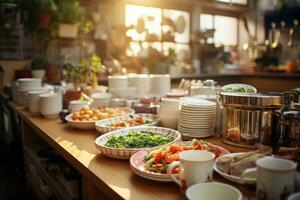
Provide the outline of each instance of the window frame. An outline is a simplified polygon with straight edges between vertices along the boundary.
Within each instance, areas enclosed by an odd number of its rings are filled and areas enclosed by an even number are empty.
[[[226,11],[215,9],[205,9],[205,12],[201,12],[199,16],[199,21],[200,23],[201,14],[213,15],[213,20],[214,18],[213,25],[213,29],[215,25],[215,19],[214,19],[216,15],[228,17],[232,17],[237,19],[237,30],[236,34],[237,40],[237,44],[235,46],[239,47],[240,37],[240,23],[239,23],[241,19],[241,14],[235,13],[231,13]],[[201,25],[199,23],[199,29]]]

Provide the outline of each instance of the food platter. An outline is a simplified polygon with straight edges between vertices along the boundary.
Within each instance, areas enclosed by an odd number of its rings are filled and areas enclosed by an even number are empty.
[[[100,120],[95,123],[96,129],[97,131],[101,133],[105,133],[123,128],[127,128],[125,127],[120,127],[112,126],[113,124],[123,122],[125,123],[129,121],[129,120],[133,120],[137,118],[141,118],[143,122],[147,122],[148,121],[150,123],[141,123],[141,125],[146,126],[156,126],[158,122],[158,118],[157,115],[151,114],[144,114],[138,113],[140,114],[135,114],[117,117]],[[132,126],[129,127],[133,127],[133,124]],[[137,126],[139,125],[134,125]]]
[[[218,162],[218,159],[220,159],[222,156],[221,157],[217,158],[215,163],[214,164],[213,169],[220,175],[224,178],[230,181],[241,184],[255,184],[256,182],[256,176],[254,173],[253,177],[244,177],[244,180],[241,179],[241,177],[228,174],[223,172],[219,169],[218,168],[216,163]],[[227,156],[233,156],[231,157],[238,155],[245,154],[243,153],[232,153],[224,155]]]
[[[95,144],[100,153],[106,156],[118,159],[129,159],[131,155],[140,150],[146,150],[160,147],[161,146],[156,146],[145,148],[147,147],[133,148],[127,148],[129,147],[124,148],[108,147],[107,144],[112,135],[119,137],[125,136],[135,132],[150,132],[155,133],[162,136],[169,136],[173,138],[172,141],[169,142],[165,144],[161,145],[162,146],[168,145],[178,141],[181,140],[181,136],[179,132],[172,129],[160,127],[152,126],[136,126],[138,127],[133,127],[121,129],[110,132],[107,133],[100,136],[95,140]]]
[[[141,150],[132,155],[130,159],[130,166],[132,171],[139,176],[148,179],[161,182],[170,182],[172,181],[171,177],[167,174],[154,172],[146,170],[145,167],[145,156],[150,152],[147,150]],[[219,151],[220,151],[222,155],[231,153],[229,151],[219,146],[207,143]],[[191,141],[187,141],[189,142],[179,142],[175,144],[185,144],[187,145],[191,143]]]

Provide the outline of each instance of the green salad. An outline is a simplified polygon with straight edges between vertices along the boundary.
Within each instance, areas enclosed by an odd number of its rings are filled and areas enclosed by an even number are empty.
[[[243,86],[241,85],[239,86],[229,86],[224,89],[225,92],[230,92],[245,93],[255,93],[255,89],[254,91],[253,87],[248,86],[244,85]]]
[[[163,145],[168,143],[174,140],[175,139],[171,136],[161,135],[161,134],[145,131],[141,131],[137,132],[132,132],[127,135],[124,136],[112,135],[108,137],[108,140],[105,146],[115,148],[149,148],[151,147]]]

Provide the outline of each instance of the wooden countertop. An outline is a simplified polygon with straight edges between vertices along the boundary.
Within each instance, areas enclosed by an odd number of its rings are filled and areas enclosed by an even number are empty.
[[[93,183],[103,192],[113,199],[156,200],[166,199],[174,200],[185,199],[185,195],[181,193],[175,183],[165,183],[157,182],[145,179],[134,174],[130,169],[129,162],[125,160],[118,160],[105,157],[98,152],[94,144],[94,141],[99,134],[95,131],[83,131],[74,129],[63,123],[58,119],[47,119],[35,116],[31,116],[29,112],[17,106],[13,103],[9,103],[10,107],[18,113],[24,121],[30,125],[40,136],[64,157],[72,166]],[[244,199],[255,199],[255,187],[250,185],[239,185],[226,181],[215,173],[214,176],[214,180],[227,183],[239,188],[242,192],[244,196]],[[234,148],[224,144],[217,138],[211,138],[206,141],[226,147],[230,151],[235,152],[241,150],[238,148]]]

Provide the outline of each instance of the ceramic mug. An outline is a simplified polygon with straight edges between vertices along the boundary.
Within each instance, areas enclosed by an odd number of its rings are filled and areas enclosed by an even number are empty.
[[[246,169],[241,176],[242,180],[248,173],[252,173],[256,171],[257,175],[256,192],[256,198],[259,200],[265,200],[269,199],[274,200],[283,200],[287,199],[290,194],[294,192],[295,181],[295,177],[296,173],[297,163],[289,160],[276,158],[268,156],[261,158],[256,161],[256,168]]]
[[[180,153],[179,154],[180,161],[176,161],[172,163],[171,164],[168,168],[168,173],[170,176],[174,181],[176,183],[184,190],[188,187],[194,184],[199,183],[208,182],[212,181],[213,173],[213,167],[215,156],[216,155],[212,153],[207,151],[201,150],[187,150],[189,151],[184,151]],[[175,167],[180,167],[179,170],[179,180],[172,172]]]

